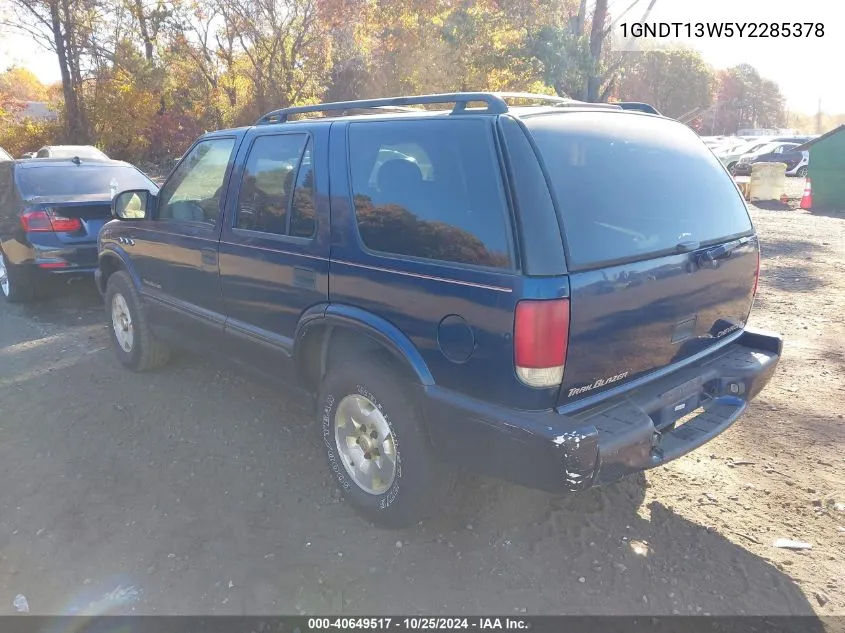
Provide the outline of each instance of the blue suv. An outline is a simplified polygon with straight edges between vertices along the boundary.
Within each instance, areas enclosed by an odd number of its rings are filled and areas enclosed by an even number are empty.
[[[293,107],[269,113],[252,127],[212,132],[196,140],[158,192],[131,190],[114,197],[114,217],[99,233],[98,285],[105,298],[115,351],[122,364],[138,372],[165,364],[170,345],[198,347],[311,393],[329,467],[348,501],[367,518],[386,526],[405,526],[428,515],[446,495],[457,466],[549,491],[576,491],[666,463],[700,446],[729,427],[770,379],[781,355],[781,337],[746,328],[759,276],[759,244],[744,202],[729,174],[690,128],[662,116],[538,95],[459,93]]]

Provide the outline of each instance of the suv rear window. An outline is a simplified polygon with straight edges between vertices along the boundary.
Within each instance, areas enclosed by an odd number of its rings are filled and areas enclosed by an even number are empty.
[[[361,239],[368,248],[380,252],[427,259],[499,268],[510,268],[512,260],[506,205],[490,122],[480,119],[457,120],[453,117],[447,120],[407,120],[351,123],[349,130],[350,158],[356,215]]]
[[[745,205],[736,187],[717,159],[692,130],[676,122],[660,118],[609,112],[571,112],[562,114],[525,117],[525,123],[535,140],[546,167],[557,202],[566,237],[570,269],[581,269],[675,252],[679,243],[696,242],[707,245],[749,233],[752,227]]]

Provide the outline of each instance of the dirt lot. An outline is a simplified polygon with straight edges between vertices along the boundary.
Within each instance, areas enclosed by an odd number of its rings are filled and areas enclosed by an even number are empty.
[[[121,369],[109,350],[102,308],[92,285],[74,286],[55,299],[27,309],[0,305],[0,613],[12,612],[15,595],[24,594],[33,613],[66,613],[78,610],[174,614],[367,613],[770,614],[845,613],[845,507],[845,472],[843,415],[845,362],[845,217],[815,215],[793,210],[753,210],[764,245],[762,282],[753,323],[786,334],[786,352],[776,377],[737,425],[706,447],[662,469],[609,488],[567,497],[556,497],[484,479],[466,488],[442,518],[403,532],[378,531],[368,526],[337,498],[323,464],[317,428],[302,405],[207,362],[185,355],[161,372],[139,377]],[[809,541],[813,550],[795,552],[772,547],[779,536]]]

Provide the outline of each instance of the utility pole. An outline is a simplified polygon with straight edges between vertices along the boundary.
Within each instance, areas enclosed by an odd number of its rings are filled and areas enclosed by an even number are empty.
[[[822,101],[819,97],[816,119],[816,133],[821,135],[822,119]]]
[[[639,22],[644,24],[647,21],[648,17],[657,1],[658,0],[651,0],[648,6]],[[624,46],[623,50],[630,51],[636,50],[631,46],[631,44],[634,38],[630,36]],[[635,5],[631,5],[630,9]]]
[[[719,109],[720,105],[720,101],[717,99],[714,105],[711,128],[711,136],[715,134],[715,129],[718,117]]]

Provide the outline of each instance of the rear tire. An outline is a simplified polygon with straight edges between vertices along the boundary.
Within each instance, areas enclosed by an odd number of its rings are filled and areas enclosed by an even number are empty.
[[[383,353],[359,359],[347,359],[330,368],[320,388],[317,415],[321,425],[328,465],[345,498],[357,512],[373,523],[385,528],[404,528],[432,515],[446,497],[452,485],[451,473],[436,461],[409,388],[399,379],[391,358]]]
[[[143,372],[157,368],[166,364],[170,356],[170,351],[167,345],[155,337],[151,329],[148,318],[142,309],[141,299],[127,272],[119,271],[112,274],[108,279],[105,296],[105,304],[107,316],[111,325],[110,330],[112,343],[115,353],[122,364],[134,371]]]
[[[807,176],[808,172],[808,167],[806,166],[801,166],[796,172],[796,176],[801,178],[805,178]]]
[[[35,298],[35,289],[31,281],[24,275],[22,270],[17,266],[9,262],[2,250],[0,250],[0,294],[8,303],[25,303],[32,302]]]
[[[735,175],[736,170],[737,162],[731,162],[727,167],[728,170],[731,175]]]

